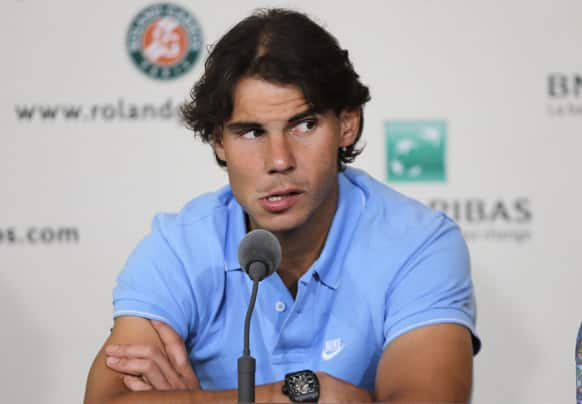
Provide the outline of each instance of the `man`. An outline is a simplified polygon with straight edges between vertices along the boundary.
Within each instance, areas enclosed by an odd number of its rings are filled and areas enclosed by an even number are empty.
[[[177,215],[159,215],[154,221],[152,230],[131,255],[114,291],[115,325],[103,349],[98,353],[89,375],[85,400],[89,403],[236,401],[236,359],[241,355],[244,318],[252,284],[236,259],[238,244],[249,230],[260,228],[273,232],[282,244],[283,257],[277,272],[262,282],[251,327],[251,351],[257,362],[257,401],[278,402],[306,399],[289,390],[297,371],[303,379],[318,379],[320,387],[302,386],[312,389],[310,399],[327,402],[356,401],[468,401],[472,379],[472,355],[479,350],[479,341],[474,335],[474,302],[467,249],[458,228],[449,218],[401,195],[358,170],[345,167],[362,151],[356,147],[363,128],[363,106],[369,99],[368,89],[361,84],[347,56],[330,34],[302,14],[285,10],[262,10],[240,22],[215,45],[206,63],[204,74],[192,91],[192,102],[182,109],[186,122],[205,141],[211,143],[218,163],[227,169],[230,186],[194,199]]]

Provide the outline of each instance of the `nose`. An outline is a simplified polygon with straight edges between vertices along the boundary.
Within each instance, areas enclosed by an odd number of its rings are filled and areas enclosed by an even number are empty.
[[[277,173],[283,173],[291,171],[295,168],[296,163],[294,155],[293,146],[289,138],[283,133],[279,134],[272,134],[268,136],[267,145],[268,150],[266,158],[267,170],[270,174]]]

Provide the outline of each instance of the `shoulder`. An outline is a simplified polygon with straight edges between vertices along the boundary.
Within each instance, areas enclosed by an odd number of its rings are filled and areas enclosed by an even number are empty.
[[[218,191],[202,195],[190,201],[177,213],[161,213],[154,216],[151,230],[138,244],[128,258],[124,267],[118,276],[117,285],[114,291],[115,316],[131,314],[147,318],[162,320],[169,324],[185,339],[190,330],[197,329],[200,313],[210,306],[217,306],[213,301],[219,299],[220,293],[207,294],[207,290],[220,291],[224,280],[224,236],[228,222],[228,212],[232,205],[232,194],[228,186]],[[204,299],[204,304],[196,304]]]
[[[230,204],[234,198],[229,186],[226,186],[216,191],[203,194],[196,197],[186,203],[178,213],[157,213],[154,217],[152,224],[153,228],[167,234],[181,231],[185,227],[196,227],[203,228],[207,225],[211,226],[217,217],[226,216]]]
[[[158,213],[153,218],[150,232],[142,240],[130,256],[130,263],[139,258],[140,265],[144,262],[155,262],[157,267],[163,267],[168,271],[170,267],[182,268],[184,272],[199,271],[203,268],[216,267],[223,267],[225,235],[228,227],[229,214],[236,206],[230,187],[226,186],[217,191],[201,195],[191,200],[178,213]]]
[[[365,207],[360,226],[378,233],[386,239],[396,238],[401,241],[426,238],[437,230],[458,229],[457,225],[444,213],[430,208],[419,201],[403,194],[375,179],[365,172],[357,169],[350,168],[345,170],[345,176],[350,182],[361,190],[365,199]]]
[[[199,266],[202,262],[215,261],[224,257],[225,241],[225,236],[229,228],[229,221],[239,213],[240,208],[228,185],[216,191],[203,194],[191,200],[177,213],[157,213],[152,220],[151,231],[148,237],[156,242],[157,246],[169,249],[188,267]]]
[[[433,274],[466,278],[469,272],[469,253],[460,229],[457,224],[444,213],[430,208],[415,199],[406,196],[372,178],[364,172],[352,169],[346,172],[346,177],[361,190],[365,197],[365,207],[352,237],[348,257],[350,265],[357,269],[364,261],[370,269],[368,273],[372,282],[383,282],[388,285],[421,263],[432,262],[429,269]]]

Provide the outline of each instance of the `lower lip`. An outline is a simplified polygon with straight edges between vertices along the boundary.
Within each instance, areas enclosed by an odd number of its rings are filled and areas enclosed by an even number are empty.
[[[284,197],[278,200],[270,200],[267,198],[261,198],[260,202],[264,209],[272,213],[277,213],[285,211],[292,207],[303,194],[293,194]]]

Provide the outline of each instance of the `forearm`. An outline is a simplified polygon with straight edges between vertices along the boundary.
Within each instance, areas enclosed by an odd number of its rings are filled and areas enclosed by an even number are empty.
[[[129,392],[123,393],[110,400],[107,404],[159,403],[186,404],[202,402],[235,403],[238,401],[238,397],[237,390],[224,390],[218,391],[200,390],[194,391],[159,391],[137,392]],[[256,402],[289,402],[288,398],[281,392],[283,382],[277,382],[275,383],[267,384],[256,387]]]

